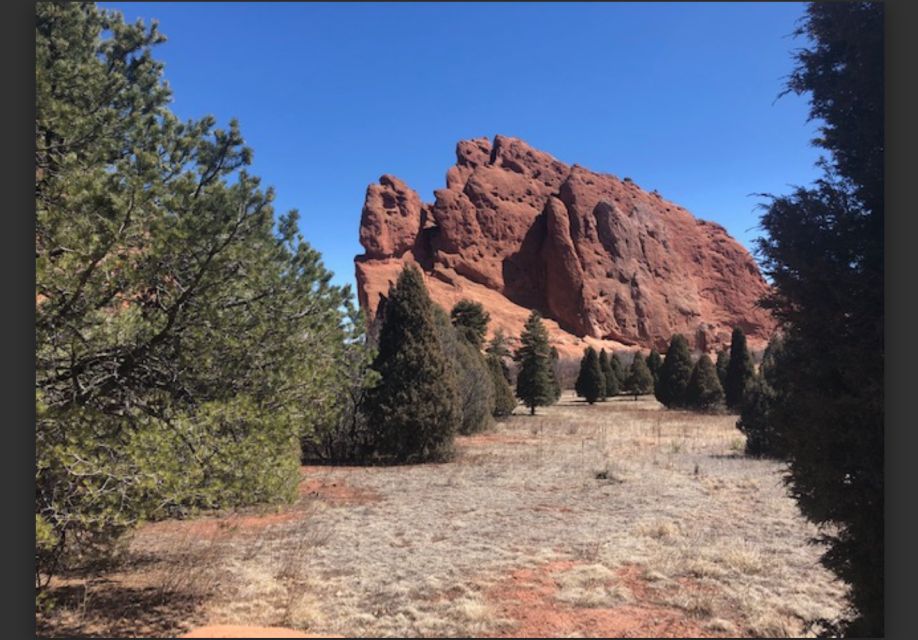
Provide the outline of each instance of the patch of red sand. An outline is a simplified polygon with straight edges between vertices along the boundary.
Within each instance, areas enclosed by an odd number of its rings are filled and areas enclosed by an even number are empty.
[[[261,627],[238,625],[211,625],[194,629],[178,638],[326,638],[343,637],[338,636],[311,634],[306,634],[297,630],[279,627]]]
[[[302,467],[301,471],[303,478],[298,488],[300,496],[308,498],[317,498],[331,504],[365,504],[381,500],[382,496],[373,491],[350,486],[341,479],[330,476],[310,477],[311,467]]]
[[[146,524],[143,528],[144,535],[188,536],[200,539],[216,539],[222,535],[237,534],[252,534],[262,531],[271,525],[293,521],[299,516],[298,512],[287,510],[282,512],[263,514],[251,514],[247,515],[236,513],[218,517],[204,517],[185,520],[168,520]]]
[[[498,608],[500,616],[516,622],[513,630],[499,634],[504,637],[562,637],[576,635],[591,637],[711,637],[696,621],[686,616],[685,612],[649,601],[649,588],[639,567],[630,566],[619,569],[619,577],[635,597],[633,602],[613,607],[593,608],[577,607],[558,601],[556,597],[559,588],[554,575],[572,569],[578,563],[571,561],[555,561],[537,567],[517,570],[489,591],[489,600]]]

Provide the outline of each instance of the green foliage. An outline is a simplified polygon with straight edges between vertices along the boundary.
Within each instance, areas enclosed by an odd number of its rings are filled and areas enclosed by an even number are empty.
[[[692,362],[687,340],[682,334],[673,334],[666,356],[660,368],[658,381],[655,387],[655,395],[658,401],[671,409],[686,406],[686,391],[694,368]]]
[[[411,462],[449,459],[453,453],[453,440],[462,420],[458,382],[455,369],[445,353],[450,346],[446,343],[435,319],[435,308],[428,295],[420,272],[414,266],[407,266],[401,272],[395,285],[389,289],[383,323],[380,329],[378,351],[372,367],[378,374],[378,384],[369,392],[367,400],[369,425],[373,431],[374,452],[384,461]]]
[[[616,382],[615,393],[610,393],[607,395],[617,395],[620,391],[627,377],[627,370],[618,354],[613,352],[610,358],[610,366],[614,374],[614,378]]]
[[[636,400],[639,395],[648,394],[654,392],[654,381],[653,376],[644,359],[641,354],[636,352],[632,361],[628,374],[625,387],[628,393],[632,394]]]
[[[733,328],[730,350],[729,362],[726,370],[725,383],[723,387],[727,407],[736,410],[740,407],[747,383],[755,376],[755,367],[747,347],[745,335],[741,328]]]
[[[303,436],[301,440],[304,463],[317,461],[336,462],[364,462],[372,452],[371,434],[366,420],[365,405],[369,391],[378,383],[378,373],[370,367],[376,354],[376,348],[367,335],[366,324],[362,311],[349,307],[347,320],[344,325],[345,337],[341,346],[339,367],[337,371],[335,410],[310,433]]]
[[[560,363],[559,353],[553,345],[550,350],[550,368],[552,387],[552,403],[557,402],[561,397],[562,393]]]
[[[509,416],[516,407],[517,401],[509,384],[504,375],[502,363],[496,354],[487,354],[487,361],[489,372],[493,387],[494,401],[494,405],[493,416],[499,418]]]
[[[786,454],[786,444],[782,435],[775,422],[772,414],[778,397],[776,389],[781,388],[781,373],[780,369],[783,358],[783,340],[777,335],[769,344],[764,354],[760,372],[748,383],[736,427],[746,436],[746,453],[750,455],[777,458],[783,458]]]
[[[554,393],[554,384],[552,380],[549,343],[547,331],[538,312],[533,310],[527,320],[520,338],[520,346],[513,356],[519,366],[516,387],[516,394],[530,410],[533,415],[537,406],[547,406],[553,403]]]
[[[703,354],[694,365],[686,392],[686,405],[694,409],[709,410],[714,408],[724,400],[724,393],[719,381],[715,367],[707,355]]]
[[[575,386],[578,395],[585,398],[588,403],[593,404],[598,400],[605,397],[605,378],[601,369],[598,355],[593,347],[588,347],[581,362],[580,371]]]
[[[798,188],[789,196],[772,197],[760,222],[768,236],[758,241],[764,269],[774,283],[767,305],[781,322],[784,333],[784,352],[774,388],[778,397],[770,420],[787,445],[788,484],[804,515],[827,531],[821,538],[828,548],[822,563],[850,586],[850,613],[828,632],[852,636],[884,636],[884,86],[884,6],[881,2],[811,3],[797,34],[807,38],[807,46],[794,53],[797,65],[788,82],[788,91],[810,94],[810,116],[819,122],[820,137],[813,142],[828,151],[824,177],[809,188]]]
[[[719,380],[723,388],[726,385],[727,375],[730,359],[730,348],[725,347],[719,351],[717,356],[715,365]]]
[[[646,363],[653,376],[655,386],[659,376],[659,371],[662,366],[662,359],[658,351],[654,348],[652,348],[647,358]]]
[[[508,384],[512,384],[512,380],[509,367],[505,361],[513,357],[512,353],[508,346],[508,341],[502,329],[498,328],[489,342],[485,350],[486,354],[496,356],[506,379]]]
[[[335,388],[343,335],[341,311],[349,306],[350,291],[333,286],[318,254],[298,235],[296,211],[275,219],[271,192],[245,171],[252,157],[235,122],[218,130],[212,117],[181,123],[167,108],[171,97],[150,50],[163,39],[154,26],[125,25],[119,15],[85,4],[42,3],[36,7],[36,515],[42,521],[37,567],[45,575],[61,562],[65,568],[90,553],[103,551],[120,532],[138,521],[201,508],[289,498],[297,478],[297,439],[311,432],[335,411]]]
[[[607,353],[603,347],[599,354],[599,358],[600,368],[603,373],[604,379],[604,394],[603,399],[610,396],[617,396],[620,392],[623,381],[616,375],[615,371],[612,367],[610,360]]]
[[[479,303],[464,299],[457,303],[451,311],[450,316],[453,324],[462,337],[478,351],[482,350],[490,316]]]
[[[474,345],[464,338],[470,334],[461,327],[452,325],[449,316],[438,306],[434,304],[434,317],[437,325],[439,337],[448,361],[453,365],[458,383],[460,419],[458,432],[464,435],[480,432],[492,426],[495,400],[493,386],[484,356]]]

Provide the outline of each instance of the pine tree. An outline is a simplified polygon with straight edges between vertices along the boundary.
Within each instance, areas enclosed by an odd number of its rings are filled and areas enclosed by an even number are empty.
[[[745,335],[741,328],[737,327],[733,329],[730,351],[730,357],[726,375],[726,382],[724,386],[725,399],[728,409],[739,410],[747,382],[755,375],[755,367],[747,347]]]
[[[453,437],[460,426],[461,416],[458,384],[456,373],[445,352],[434,315],[434,306],[428,295],[420,272],[414,266],[405,266],[396,283],[389,291],[384,322],[380,330],[378,352],[372,367],[379,375],[379,382],[369,395],[368,404],[369,423],[374,430],[376,451],[383,458],[398,462],[414,462],[449,459],[453,451]]]
[[[489,355],[493,355],[497,357],[504,375],[509,385],[513,383],[509,367],[505,360],[512,357],[512,353],[507,345],[508,341],[501,328],[497,328],[485,351]]]
[[[299,478],[299,442],[338,414],[346,309],[351,308],[349,289],[335,286],[318,253],[299,235],[296,211],[282,214],[273,210],[273,192],[248,171],[253,156],[236,121],[218,128],[213,117],[183,122],[170,109],[171,95],[153,51],[164,39],[154,24],[126,24],[120,15],[87,3],[37,3],[35,32],[35,240],[36,528],[41,534],[36,564],[43,584],[51,569],[88,552],[106,552],[109,543],[135,522],[206,507],[229,507],[294,496]]]
[[[607,353],[603,347],[599,354],[600,367],[604,375],[605,389],[604,400],[608,397],[613,397],[619,394],[621,385],[621,381],[616,376]]]
[[[593,347],[588,347],[582,359],[576,386],[578,390],[578,394],[585,398],[589,404],[593,404],[604,396],[605,388],[605,379],[599,364],[599,356]]]
[[[536,407],[551,405],[554,392],[550,369],[550,349],[547,332],[538,311],[532,311],[520,337],[520,345],[514,356],[519,366],[516,388],[516,394],[530,410],[531,415],[535,414]]]
[[[459,398],[460,422],[458,432],[463,435],[468,435],[491,428],[495,399],[489,373],[483,354],[471,343],[466,339],[470,334],[465,328],[453,325],[449,317],[442,308],[434,303],[433,311],[439,337],[445,353],[455,372],[458,384]]]
[[[703,353],[694,366],[686,392],[686,405],[692,408],[702,410],[710,410],[723,401],[724,394],[718,378],[715,366],[707,355]]]
[[[619,393],[627,377],[627,369],[617,353],[613,352],[610,358],[610,366],[614,374],[615,379],[617,382],[617,390],[615,396]]]
[[[552,346],[550,350],[550,368],[553,392],[552,393],[552,403],[556,403],[561,398],[562,390],[560,379],[560,369],[559,354],[556,347]]]
[[[775,336],[769,343],[765,351],[759,373],[751,379],[747,385],[736,426],[746,437],[746,451],[747,455],[777,458],[784,458],[786,454],[786,443],[776,424],[773,413],[778,396],[777,389],[781,388],[781,374],[780,369],[783,358],[783,342],[780,336]]]
[[[815,184],[772,199],[760,222],[767,234],[758,244],[764,270],[774,283],[766,303],[784,328],[784,349],[772,421],[787,443],[788,484],[804,515],[826,531],[820,539],[828,548],[821,562],[849,586],[850,616],[825,632],[835,635],[876,638],[884,636],[884,209],[884,4],[871,2],[811,3],[796,35],[806,37],[806,45],[794,54],[797,64],[788,81],[787,91],[810,95],[810,117],[820,125],[816,144],[829,152],[820,165],[826,172]]]
[[[654,348],[652,348],[647,358],[647,362],[646,363],[653,376],[654,382],[655,386],[658,380],[660,367],[662,366],[662,359],[658,351]]]
[[[641,395],[652,393],[654,389],[654,382],[653,377],[644,359],[640,353],[636,352],[630,366],[626,386],[626,390],[633,395],[635,400]]]
[[[723,388],[726,384],[728,367],[730,359],[729,352],[729,348],[725,347],[719,351],[716,360],[716,368],[719,380]]]
[[[674,408],[685,406],[686,400],[686,392],[692,372],[693,366],[687,340],[682,334],[673,334],[664,361],[660,368],[660,374],[655,389],[656,399],[667,407]]]
[[[490,377],[493,386],[494,402],[493,416],[498,418],[510,416],[517,405],[517,401],[509,384],[504,376],[502,364],[498,357],[494,354],[487,354],[487,361]]]
[[[464,299],[458,302],[451,310],[450,317],[452,322],[464,339],[479,351],[482,349],[490,316],[480,303]]]

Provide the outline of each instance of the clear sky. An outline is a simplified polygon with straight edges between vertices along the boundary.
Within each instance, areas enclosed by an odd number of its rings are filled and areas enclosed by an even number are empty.
[[[111,3],[99,5],[121,11],[129,21],[156,18],[169,41],[155,49],[174,94],[173,110],[183,119],[214,115],[222,126],[238,117],[246,143],[255,150],[252,172],[277,189],[277,210],[300,209],[302,235],[320,251],[338,283],[353,282],[353,257],[363,251],[358,241],[360,213],[367,185],[385,173],[396,174],[431,202],[433,190],[442,187],[459,139],[499,134],[518,137],[568,163],[632,178],[637,184],[683,206],[701,218],[716,221],[750,249],[758,231],[757,192],[786,193],[789,185],[809,183],[816,175],[815,123],[807,123],[807,100],[791,94],[776,100],[792,67],[791,52],[806,43],[789,36],[806,5],[799,3],[407,3],[403,4],[193,3]]]

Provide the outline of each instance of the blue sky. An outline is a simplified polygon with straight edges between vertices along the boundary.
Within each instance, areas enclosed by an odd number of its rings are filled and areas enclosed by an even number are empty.
[[[805,8],[803,3],[433,3],[429,4],[321,3],[99,3],[122,12],[129,21],[156,18],[169,41],[155,49],[174,94],[173,110],[183,119],[214,115],[223,126],[235,116],[255,157],[252,172],[277,189],[276,210],[300,209],[302,235],[320,251],[339,284],[353,282],[353,257],[363,251],[357,239],[365,187],[384,173],[396,174],[431,202],[433,190],[443,186],[457,140],[499,134],[519,137],[565,162],[625,177],[691,210],[696,216],[718,222],[748,248],[757,234],[759,192],[785,193],[790,185],[809,183],[818,173],[813,165],[819,153],[809,145],[817,125],[807,122],[807,98],[790,95],[776,100],[792,67],[791,50],[806,44],[789,36]]]

